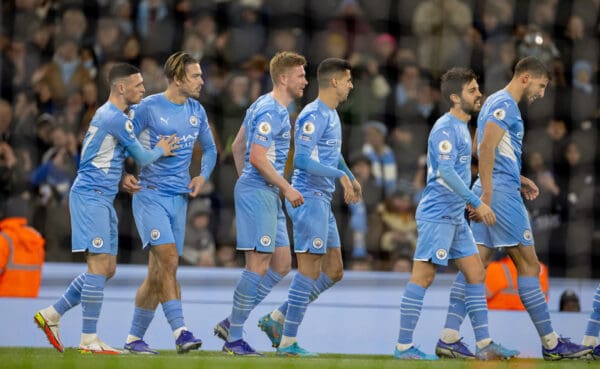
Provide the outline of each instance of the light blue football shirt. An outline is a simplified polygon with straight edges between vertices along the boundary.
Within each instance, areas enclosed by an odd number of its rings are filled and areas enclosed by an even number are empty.
[[[154,146],[163,137],[175,134],[179,139],[178,143],[180,147],[174,151],[176,156],[162,157],[141,169],[139,178],[141,187],[155,189],[166,194],[182,194],[192,192],[188,187],[190,180],[190,167],[195,141],[199,142],[206,158],[209,151],[216,157],[216,149],[205,111],[199,102],[189,97],[184,104],[176,104],[168,100],[163,92],[145,97],[141,102],[130,109],[129,116],[133,123],[135,133],[146,150]],[[205,168],[204,158],[201,175],[208,179],[215,164]]]
[[[282,176],[288,156],[290,146],[291,128],[288,110],[274,99],[271,93],[259,97],[247,110],[242,125],[245,129],[246,149],[242,173],[238,181],[246,185],[272,189],[274,191],[278,192],[279,189],[269,184],[255,167],[250,162],[250,152],[253,144],[257,144],[267,148],[267,157],[277,172]]]
[[[133,124],[123,112],[110,102],[106,102],[96,112],[91,122],[83,141],[80,164],[77,176],[71,190],[78,192],[95,191],[105,195],[116,195],[123,170],[123,164],[126,157],[126,148],[136,142]]]
[[[427,183],[416,211],[416,219],[437,222],[459,224],[464,221],[464,212],[466,201],[452,190],[448,184],[440,177],[440,168],[444,165],[451,166],[468,188],[471,180],[470,166],[471,162],[471,137],[466,123],[459,120],[450,113],[446,113],[436,121],[429,135],[428,142],[427,165]]]
[[[495,150],[495,160],[492,175],[493,191],[513,192],[520,188],[522,143],[524,135],[524,125],[522,117],[516,101],[512,97],[506,90],[502,90],[490,95],[483,105],[478,117],[477,125],[478,131],[478,154],[479,152],[479,144],[482,140],[485,127],[488,121],[496,124],[505,131],[504,135]],[[480,185],[480,180],[478,179],[476,185]]]
[[[304,107],[297,119],[294,136],[295,140],[295,154],[303,152],[309,154],[311,159],[324,165],[337,169],[340,160],[342,140],[340,119],[336,110],[329,107],[320,100],[316,99]],[[304,170],[295,168],[292,178],[292,185],[306,197],[315,197],[324,196],[330,201],[335,190],[335,177],[313,175]]]

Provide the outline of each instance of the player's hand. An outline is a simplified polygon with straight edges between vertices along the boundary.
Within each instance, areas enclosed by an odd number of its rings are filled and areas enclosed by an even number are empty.
[[[340,178],[340,182],[343,188],[344,192],[344,200],[346,204],[356,203],[359,199],[359,198],[360,197],[356,196],[355,191],[353,185],[350,180],[346,174],[345,174]]]
[[[480,206],[474,209],[474,210],[476,214],[481,220],[487,226],[495,224],[496,220],[496,219],[495,215],[493,211],[488,205],[483,202],[482,202]]]
[[[521,186],[520,190],[523,196],[526,200],[534,200],[539,194],[539,189],[535,183],[527,177],[521,176]]]
[[[304,203],[304,199],[301,193],[293,187],[291,185],[285,189],[283,195],[284,193],[284,196],[292,205],[295,208],[303,204]]]
[[[466,208],[468,212],[468,216],[469,220],[470,220],[477,223],[481,222],[482,220],[477,213],[472,205],[468,204],[467,204]]]
[[[136,177],[130,174],[127,173],[123,175],[121,184],[121,188],[126,192],[130,194],[133,194],[139,191],[141,188],[138,181]]]
[[[188,189],[191,189],[190,195],[192,198],[195,197],[200,194],[202,188],[206,182],[206,179],[202,176],[197,176],[192,178],[188,186]]]
[[[352,181],[352,185],[354,192],[354,193],[357,198],[357,202],[362,196],[362,188],[360,184],[356,178]]]
[[[180,138],[177,138],[175,134],[171,134],[170,136],[166,137],[163,136],[157,143],[156,146],[162,148],[163,152],[163,156],[175,156],[178,155],[173,152],[181,146],[178,145],[179,139]]]

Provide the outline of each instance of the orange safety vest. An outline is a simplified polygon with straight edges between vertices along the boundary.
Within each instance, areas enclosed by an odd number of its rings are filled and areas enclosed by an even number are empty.
[[[489,309],[502,310],[525,310],[518,293],[517,272],[515,265],[510,257],[506,257],[500,260],[490,263],[487,268],[485,281],[486,291],[486,296]],[[549,288],[547,267],[540,262],[540,279],[541,289],[544,294],[547,302]]]
[[[44,261],[45,249],[44,251],[45,242],[44,238],[33,228],[28,226],[26,218],[16,217],[6,218],[0,221],[0,297],[37,297],[41,281],[41,277],[42,265]]]

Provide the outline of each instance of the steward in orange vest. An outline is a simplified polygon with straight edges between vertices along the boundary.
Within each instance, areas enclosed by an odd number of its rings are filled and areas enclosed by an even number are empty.
[[[45,240],[36,230],[28,226],[26,218],[18,217],[10,217],[0,220],[0,297],[37,297],[41,281],[41,274],[45,251]]]
[[[487,268],[485,282],[487,303],[489,309],[502,310],[525,310],[520,298],[518,291],[517,276],[517,270],[511,258],[507,256],[497,261],[491,262]],[[547,268],[544,264],[540,263],[540,281],[541,289],[547,302],[549,297],[548,294],[549,289],[548,274]]]

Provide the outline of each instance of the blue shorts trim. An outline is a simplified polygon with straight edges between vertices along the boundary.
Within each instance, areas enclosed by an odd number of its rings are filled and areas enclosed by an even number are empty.
[[[448,259],[458,259],[479,253],[470,229],[465,220],[462,224],[440,223],[417,220],[417,229],[418,233],[417,244],[414,257],[414,260],[427,261],[440,265],[448,265]]]
[[[97,193],[89,194],[85,194],[71,191],[69,199],[69,208],[71,221],[72,235],[72,252],[83,252],[87,251],[96,254],[104,254],[117,255],[118,251],[118,220],[116,212],[113,205],[114,196],[103,196]]]
[[[534,239],[527,211],[520,193],[518,191],[510,192],[505,192],[495,191],[492,197],[491,209],[495,212],[497,221],[493,226],[487,226],[482,223],[471,222],[471,227],[476,243],[491,248],[512,247],[521,244],[525,246],[534,246]],[[481,188],[475,186],[473,190],[477,196],[481,196]]]
[[[327,199],[317,198],[305,197],[303,205],[295,208],[286,199],[286,208],[293,224],[294,250],[297,253],[325,254],[328,248],[341,248],[341,243],[335,218],[331,209],[330,203]]]
[[[175,244],[179,255],[182,256],[185,234],[188,194],[172,195],[161,194],[153,190],[143,190],[134,195],[132,205],[134,218],[142,243],[143,250],[150,246],[155,246],[167,244]]]

